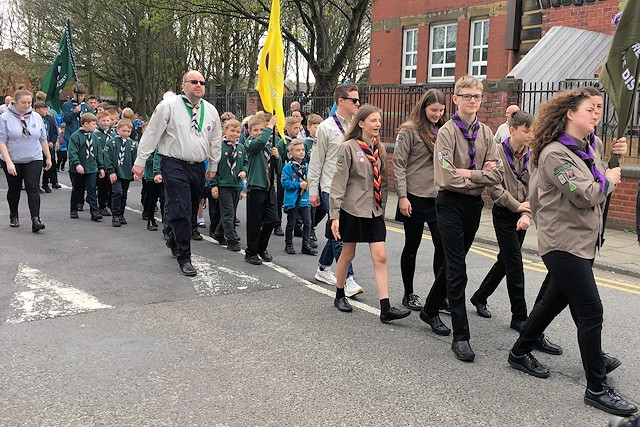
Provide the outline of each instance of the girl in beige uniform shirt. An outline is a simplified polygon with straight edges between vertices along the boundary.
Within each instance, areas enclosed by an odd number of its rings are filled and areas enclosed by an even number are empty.
[[[368,242],[374,267],[374,275],[381,307],[380,320],[384,323],[409,316],[410,311],[390,307],[385,243],[386,231],[384,220],[384,208],[387,191],[386,162],[386,152],[383,144],[378,140],[381,123],[381,112],[375,107],[366,104],[360,108],[353,117],[350,127],[344,138],[345,142],[340,147],[330,193],[330,210],[331,230],[336,240],[341,239],[343,243],[342,250],[336,269],[336,295],[334,304],[340,311],[349,312],[353,310],[346,298],[344,289],[348,267],[355,256],[356,242]]]
[[[593,133],[597,115],[589,92],[582,88],[559,93],[542,106],[532,127],[534,135],[532,146],[533,164],[538,167],[538,184],[532,187],[530,197],[532,212],[537,224],[539,252],[549,272],[549,285],[541,299],[534,307],[509,355],[508,361],[513,368],[543,379],[551,375],[530,353],[536,339],[559,313],[569,305],[578,330],[578,342],[587,380],[584,400],[586,404],[617,415],[629,415],[638,410],[636,406],[625,401],[606,383],[606,373],[601,347],[603,309],[592,269],[602,218],[602,210],[608,194],[613,192],[621,177],[620,168],[608,169],[595,155],[597,147],[586,142],[585,138]]]

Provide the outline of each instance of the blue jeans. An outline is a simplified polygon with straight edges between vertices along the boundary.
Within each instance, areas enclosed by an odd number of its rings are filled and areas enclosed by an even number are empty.
[[[337,262],[342,251],[342,241],[340,240],[328,239],[323,249],[318,263],[321,268],[329,268],[332,264],[334,260]],[[325,192],[321,192],[321,202],[327,213],[330,211],[329,206],[329,193]],[[348,268],[347,277],[353,277],[354,275],[352,264],[350,264]],[[331,220],[327,218],[329,224]]]

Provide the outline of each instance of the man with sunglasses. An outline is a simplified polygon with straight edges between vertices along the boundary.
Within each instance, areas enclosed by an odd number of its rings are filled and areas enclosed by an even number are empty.
[[[318,125],[316,136],[317,142],[309,160],[308,185],[311,206],[321,206],[329,213],[329,194],[338,156],[339,149],[344,140],[344,135],[348,130],[350,122],[360,105],[358,87],[354,85],[340,84],[334,91],[334,97],[337,107],[336,113],[331,116]],[[315,279],[330,285],[336,285],[336,278],[330,268],[334,260],[338,260],[342,251],[342,240],[334,240],[331,230],[327,226],[326,235],[327,241],[319,260]],[[353,267],[349,265],[345,287],[345,295],[350,298],[364,291],[355,281]]]
[[[203,99],[205,91],[205,79],[199,71],[191,70],[183,75],[182,94],[162,100],[156,108],[140,141],[136,160],[132,169],[135,179],[143,177],[146,159],[154,153],[156,146],[162,157],[161,162],[162,177],[164,184],[169,223],[166,239],[166,244],[177,259],[182,273],[187,276],[193,276],[198,273],[192,265],[190,244],[192,231],[192,215],[197,211],[205,186],[205,179],[212,179],[215,175],[221,155],[221,145],[222,135],[219,114],[215,107]],[[205,171],[205,162],[208,158],[208,171]]]

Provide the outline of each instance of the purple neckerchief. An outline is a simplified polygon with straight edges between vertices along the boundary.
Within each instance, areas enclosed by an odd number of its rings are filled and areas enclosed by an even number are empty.
[[[591,147],[592,151],[595,153],[597,153],[597,147],[596,138],[594,133],[591,133],[587,138],[588,142]]]
[[[521,172],[519,174],[516,170],[514,162],[514,154],[509,144],[510,138],[511,137],[507,137],[503,142],[503,150],[508,163],[512,171],[518,180],[522,182],[525,186],[527,183],[523,178],[527,170],[530,157],[530,150],[527,148],[524,154],[525,157]]]
[[[469,154],[471,162],[469,169],[472,170],[476,169],[475,148],[475,141],[477,137],[479,128],[479,123],[476,115],[475,121],[473,124],[473,135],[470,137],[466,126],[460,117],[457,112],[451,118],[456,124],[469,144]]]
[[[579,148],[575,142],[570,136],[565,133],[559,136],[557,140],[559,142],[572,151],[572,152],[580,157],[590,169],[595,180],[600,183],[600,188],[602,193],[605,193],[606,189],[607,180],[605,176],[596,168],[595,163],[595,159],[592,150],[588,150],[590,153],[586,153]],[[588,148],[591,145],[587,145]]]
[[[345,135],[345,131],[343,127],[338,118],[336,113],[335,112],[332,116],[334,120],[337,125],[343,136]]]

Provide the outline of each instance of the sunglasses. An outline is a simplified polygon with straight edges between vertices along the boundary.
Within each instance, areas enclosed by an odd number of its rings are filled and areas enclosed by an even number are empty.
[[[360,99],[358,98],[345,97],[341,97],[341,98],[346,100],[350,100],[355,104],[360,104]]]
[[[198,85],[205,86],[206,82],[205,81],[193,80],[188,80],[187,82],[191,83],[193,85]]]

